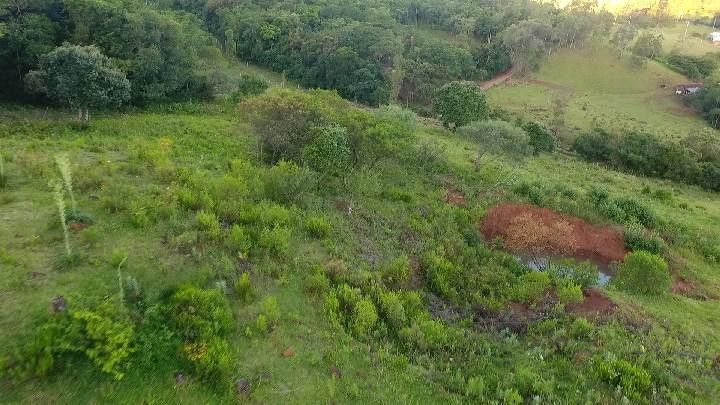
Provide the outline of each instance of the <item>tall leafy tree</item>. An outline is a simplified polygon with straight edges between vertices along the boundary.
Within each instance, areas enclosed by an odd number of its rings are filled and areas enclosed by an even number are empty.
[[[457,81],[446,84],[437,91],[433,99],[433,111],[439,116],[445,127],[457,127],[462,126],[472,121],[476,121],[486,119],[488,115],[488,108],[485,95],[475,83],[469,82],[459,82]]]
[[[30,72],[26,77],[26,82],[28,86],[36,91],[46,94],[50,99],[78,110],[78,119],[89,121],[89,109],[116,106],[128,101],[130,97],[130,84],[124,73],[120,70],[94,46],[64,45],[41,57],[38,69]]]

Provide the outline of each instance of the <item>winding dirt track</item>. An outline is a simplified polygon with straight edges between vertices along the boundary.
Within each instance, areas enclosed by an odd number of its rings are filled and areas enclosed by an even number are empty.
[[[508,80],[514,75],[514,71],[512,67],[501,73],[489,80],[482,82],[478,83],[479,87],[483,90],[489,89]]]

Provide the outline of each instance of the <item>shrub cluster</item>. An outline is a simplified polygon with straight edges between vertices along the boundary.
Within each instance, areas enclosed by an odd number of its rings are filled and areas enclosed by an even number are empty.
[[[671,276],[667,264],[663,258],[657,255],[647,252],[638,251],[627,254],[613,282],[621,289],[633,293],[645,295],[661,295],[668,292],[672,282]]]
[[[650,177],[656,177],[698,185],[709,190],[720,191],[720,159],[713,156],[703,155],[698,145],[689,138],[685,142],[679,143],[663,140],[653,135],[642,132],[630,131],[621,136],[615,136],[601,129],[595,129],[578,137],[574,144],[574,149],[584,158],[590,161],[604,163],[621,170]]]
[[[233,324],[232,316],[228,302],[221,292],[215,289],[207,290],[190,285],[178,288],[170,297],[166,307],[167,316],[171,321],[174,329],[182,339],[180,350],[182,358],[198,376],[209,381],[217,380],[228,375],[231,364],[231,352],[227,336]]]

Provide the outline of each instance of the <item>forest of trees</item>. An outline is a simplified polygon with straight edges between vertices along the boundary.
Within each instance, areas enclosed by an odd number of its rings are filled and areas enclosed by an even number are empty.
[[[307,87],[335,89],[345,98],[369,105],[378,105],[394,100],[427,106],[435,91],[448,82],[458,80],[484,80],[512,67],[519,71],[532,69],[556,47],[581,47],[588,38],[598,33],[606,35],[613,21],[609,13],[597,11],[589,2],[578,2],[561,11],[551,5],[519,0],[501,3],[491,2],[380,0],[351,4],[337,0],[310,2],[296,0],[278,1],[220,2],[200,0],[141,2],[137,0],[80,1],[76,0],[10,0],[0,10],[0,78],[5,84],[0,97],[9,101],[34,97],[27,87],[26,74],[38,67],[42,56],[65,43],[84,46],[93,45],[126,75],[131,85],[131,102],[137,104],[167,100],[212,97],[212,84],[208,74],[199,74],[198,65],[204,57],[210,58],[220,53],[271,69]],[[456,41],[445,34],[462,34]]]

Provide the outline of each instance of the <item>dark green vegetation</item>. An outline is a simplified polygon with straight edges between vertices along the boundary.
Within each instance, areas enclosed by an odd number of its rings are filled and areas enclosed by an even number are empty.
[[[582,157],[590,161],[605,163],[622,170],[651,177],[660,177],[690,184],[696,184],[708,190],[720,191],[720,155],[717,150],[720,146],[720,137],[713,131],[708,130],[691,135],[680,142],[667,141],[647,133],[632,131],[619,136],[615,136],[601,129],[596,129],[578,137],[575,141],[574,148]]]
[[[26,74],[37,66],[40,57],[66,41],[77,44],[94,45],[123,69],[132,85],[132,101],[137,104],[180,98],[208,98],[233,79],[207,63],[224,54],[271,69],[305,86],[336,89],[344,98],[371,105],[383,104],[395,100],[427,106],[435,91],[447,82],[457,80],[484,80],[509,68],[512,62],[520,69],[537,66],[548,50],[564,47],[577,47],[593,36],[607,34],[612,15],[583,6],[568,10],[559,10],[548,4],[521,1],[505,2],[425,1],[391,0],[352,3],[336,0],[319,2],[287,1],[214,2],[202,1],[145,2],[131,0],[80,1],[34,0],[20,3],[9,2],[0,13],[0,79],[5,85],[3,96],[13,99],[24,96],[23,84]]]
[[[353,4],[337,1],[170,2],[34,0],[4,3],[0,19],[0,73],[5,97],[14,101],[53,102],[84,110],[81,126],[62,110],[7,103],[0,108],[0,352],[0,395],[7,402],[116,403],[229,403],[525,403],[712,403],[720,393],[720,337],[717,333],[720,249],[720,204],[717,197],[717,143],[713,133],[698,133],[676,143],[628,129],[616,138],[609,129],[576,134],[565,124],[563,100],[557,100],[548,125],[488,101],[473,82],[513,67],[527,74],[551,52],[565,57],[586,42],[610,35],[621,54],[633,44],[635,28],[612,25],[612,16],[580,2],[564,10],[533,2],[375,1]],[[479,230],[489,209],[506,202],[528,203],[623,232],[616,240],[623,262],[606,269],[617,277],[601,288],[597,265],[553,258],[541,272],[501,249],[504,241],[484,239]],[[551,229],[527,216],[516,222],[515,244],[544,255],[539,242],[569,241],[566,222]],[[633,69],[624,82],[611,84],[622,91],[644,90],[651,81]],[[642,58],[655,58],[658,38],[648,35],[631,47]],[[381,105],[397,99],[422,112],[435,112],[452,131],[397,105]],[[601,90],[608,80],[593,74],[564,77]],[[275,76],[258,67],[226,61],[235,57],[275,70]],[[294,90],[295,84],[336,90]],[[119,113],[101,108],[129,102]]]

